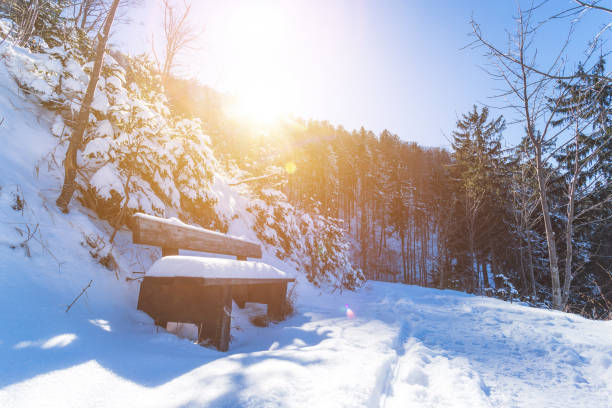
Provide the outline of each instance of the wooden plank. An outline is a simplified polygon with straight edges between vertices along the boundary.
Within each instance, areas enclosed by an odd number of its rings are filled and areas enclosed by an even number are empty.
[[[223,278],[201,278],[205,281],[201,284],[206,286],[215,285],[246,285],[269,284],[279,283],[284,282],[292,282],[296,280],[293,278],[283,278],[265,279],[253,278],[245,279]]]
[[[179,255],[179,250],[175,248],[162,247],[162,257],[175,255]]]
[[[259,244],[220,233],[193,226],[172,224],[165,219],[141,214],[135,214],[132,220],[133,243],[167,248],[177,248],[219,254],[230,255],[243,258],[261,258],[263,253]]]

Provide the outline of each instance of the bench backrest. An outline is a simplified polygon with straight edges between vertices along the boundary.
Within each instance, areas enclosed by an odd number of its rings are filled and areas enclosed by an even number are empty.
[[[240,260],[244,260],[248,257],[253,258],[262,258],[261,246],[253,242],[202,228],[181,223],[176,221],[138,213],[133,216],[132,225],[133,243],[162,247],[162,256],[173,255],[178,255],[178,250],[182,249],[235,256]]]

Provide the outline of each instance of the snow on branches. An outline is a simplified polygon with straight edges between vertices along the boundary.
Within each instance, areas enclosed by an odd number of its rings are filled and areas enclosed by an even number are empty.
[[[271,189],[262,189],[259,193],[259,198],[252,201],[247,210],[256,216],[254,228],[260,240],[271,246],[276,247],[276,256],[281,259],[289,258],[294,260],[306,271],[308,280],[317,285],[331,285],[335,287],[353,289],[361,285],[365,279],[361,270],[354,267],[350,261],[350,248],[344,231],[337,220],[317,214],[310,214],[290,204],[282,192]]]
[[[144,56],[128,56],[118,53],[105,56],[81,150],[78,155],[78,199],[85,206],[92,209],[116,229],[127,222],[131,213],[140,212],[161,216],[178,216],[187,221],[226,232],[233,220],[240,219],[264,244],[274,248],[278,258],[294,260],[306,273],[308,280],[317,285],[353,289],[364,282],[362,271],[351,266],[348,240],[338,221],[318,214],[311,214],[290,204],[282,192],[270,189],[253,192],[249,187],[237,188],[230,186],[210,147],[210,138],[205,135],[199,120],[177,117],[171,113],[159,79],[151,62]],[[92,63],[79,47],[68,42],[52,48],[40,41],[35,51],[9,46],[0,49],[0,54],[20,88],[35,102],[56,113],[50,131],[63,145],[68,139],[88,83]]]

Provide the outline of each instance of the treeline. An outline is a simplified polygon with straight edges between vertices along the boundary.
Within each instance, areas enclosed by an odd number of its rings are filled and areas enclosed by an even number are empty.
[[[270,174],[270,165],[285,169],[282,175],[254,181],[263,185],[277,185],[295,205],[339,219],[354,240],[354,260],[369,279],[393,281],[523,299],[530,302],[551,304],[551,278],[545,229],[537,188],[537,178],[533,163],[528,159],[529,139],[512,148],[502,148],[505,123],[502,117],[492,117],[487,108],[474,108],[459,120],[453,135],[451,150],[421,147],[387,131],[377,135],[364,129],[350,131],[324,122],[296,120],[265,136],[247,138],[239,131],[222,132],[224,136],[212,141],[216,148],[248,170],[247,178]],[[609,181],[611,149],[600,149],[596,164],[592,166],[592,174],[582,177],[580,198],[574,201],[579,213],[601,203],[583,214],[574,226],[572,268],[575,272],[568,308],[595,316],[608,313],[612,292],[610,269],[612,265],[612,207],[607,199],[612,192]],[[550,145],[548,151],[557,158],[546,167],[546,177],[550,186],[549,205],[558,248],[564,248],[568,198],[562,182],[575,165],[571,146],[557,151]],[[604,131],[597,125],[582,135],[594,144],[610,140],[607,124]],[[563,121],[563,113],[558,113],[558,127]],[[609,105],[604,109],[609,120]]]
[[[589,46],[585,59],[571,74],[567,59],[555,59],[548,65],[537,65],[533,38],[542,25],[533,23],[535,9],[519,10],[515,33],[509,33],[510,46],[498,48],[486,39],[477,23],[472,21],[474,45],[481,48],[497,69],[490,74],[502,82],[505,107],[512,113],[512,122],[523,128],[524,136],[514,147],[503,148],[504,117],[491,117],[488,109],[475,107],[457,122],[450,151],[422,148],[384,130],[379,136],[366,130],[350,131],[322,122],[291,120],[266,135],[249,139],[241,127],[227,120],[213,143],[253,175],[267,174],[267,166],[286,167],[285,180],[279,180],[286,195],[297,205],[339,218],[354,239],[354,260],[370,279],[382,279],[490,294],[506,298],[518,297],[527,301],[598,318],[612,317],[612,173],[611,124],[612,79],[605,68],[605,50],[598,33]],[[559,14],[577,20],[587,9],[612,14],[611,10],[583,3]]]
[[[353,262],[363,270],[367,278],[460,290],[553,305],[548,245],[538,188],[537,173],[529,152],[532,147],[527,136],[516,146],[504,149],[503,136],[506,126],[503,117],[492,117],[488,109],[475,107],[461,117],[453,133],[451,149],[425,148],[404,140],[386,130],[377,135],[364,129],[350,131],[326,122],[291,119],[264,134],[256,134],[239,123],[219,114],[222,109],[207,108],[198,113],[208,125],[215,150],[245,170],[245,179],[256,178],[252,183],[280,188],[294,205],[338,219],[353,239]],[[583,167],[590,169],[575,187],[574,211],[581,219],[573,225],[571,267],[573,271],[571,295],[564,307],[593,317],[608,317],[612,297],[612,240],[610,194],[611,152],[609,148],[610,98],[592,98],[590,109],[586,107],[584,92],[591,88],[586,77],[582,88],[574,84],[574,95],[565,95],[562,104],[568,106],[578,100],[584,103],[584,115],[598,116],[580,134],[592,150],[597,148],[597,158],[590,157]],[[544,146],[546,154],[555,158],[545,163],[544,176],[548,185],[550,217],[562,267],[565,258],[568,197],[565,182],[575,168],[575,151],[570,143],[559,148],[551,144]],[[560,109],[554,115],[555,128],[561,131],[570,114]]]

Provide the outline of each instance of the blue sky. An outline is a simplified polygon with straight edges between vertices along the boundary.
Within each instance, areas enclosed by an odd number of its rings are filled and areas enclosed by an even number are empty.
[[[488,37],[501,46],[506,44],[505,29],[512,29],[518,4],[514,0],[366,1],[351,0],[325,1],[250,1],[238,0],[221,2],[201,0],[193,2],[195,21],[204,31],[197,49],[184,58],[182,73],[225,92],[245,95],[245,102],[254,106],[257,115],[267,108],[283,109],[300,117],[327,120],[351,129],[363,126],[378,133],[386,128],[403,138],[427,146],[446,146],[457,119],[475,103],[497,103],[490,98],[498,85],[478,67],[487,63],[481,50],[461,49],[470,42],[470,19],[472,14]],[[114,41],[137,51],[149,48],[151,33],[160,28],[158,6],[150,1],[140,11],[132,15],[135,23],[119,29]],[[573,63],[579,61],[586,44],[609,18],[605,15],[590,13],[578,25],[570,49]],[[539,35],[536,44],[543,60],[558,50],[567,34],[570,20],[561,20],[548,25]],[[571,0],[554,0],[545,5],[538,15],[542,18],[573,4]],[[519,139],[521,128],[514,125],[505,133],[510,144]]]

